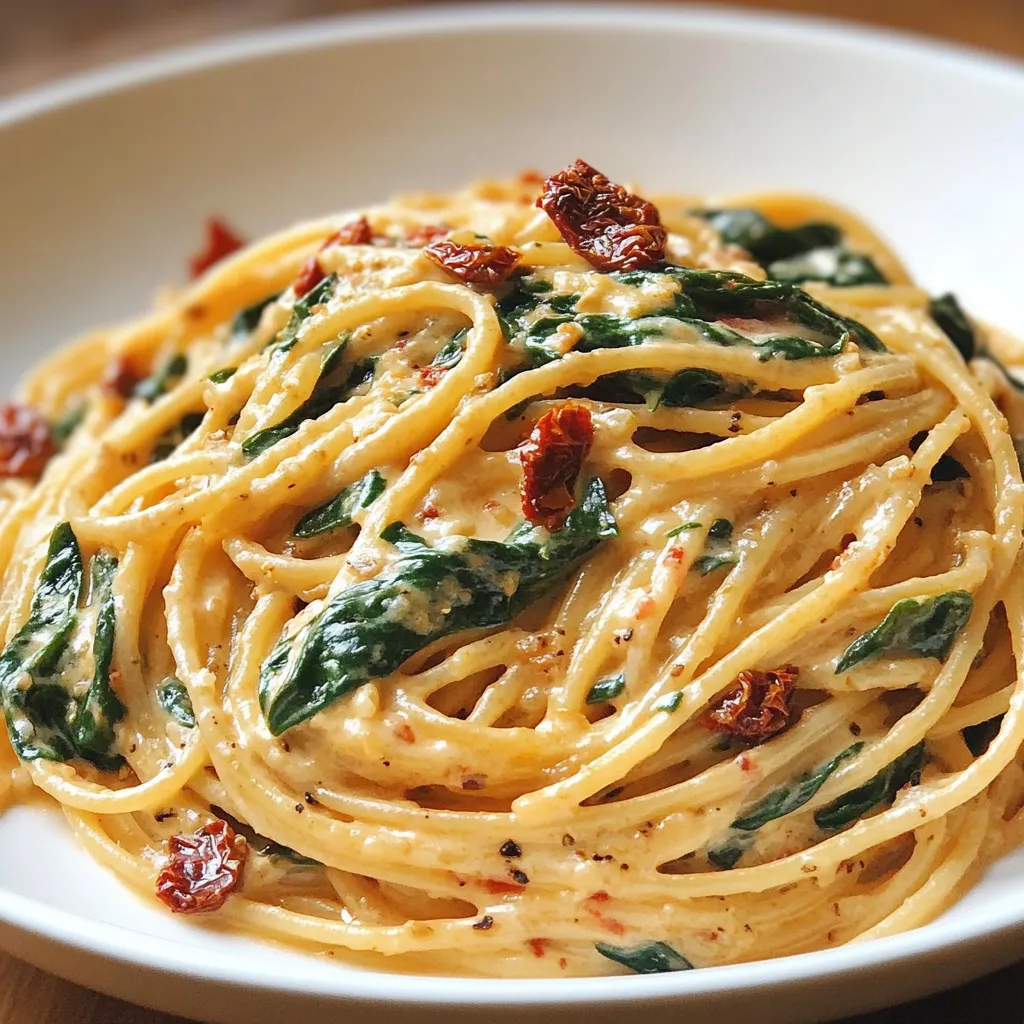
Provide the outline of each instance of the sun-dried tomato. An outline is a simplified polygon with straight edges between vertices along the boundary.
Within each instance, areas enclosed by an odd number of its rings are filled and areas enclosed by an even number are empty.
[[[570,247],[601,272],[624,271],[646,268],[664,259],[667,235],[654,205],[611,181],[583,160],[578,161],[546,179],[537,205],[546,212]]]
[[[481,243],[461,244],[446,240],[437,240],[424,248],[424,254],[461,281],[474,284],[495,285],[505,280],[521,261],[521,253],[506,247]]]
[[[0,404],[0,477],[21,477],[36,478],[41,475],[47,463],[56,450],[49,423],[34,409],[29,406],[13,403]]]
[[[119,355],[107,365],[101,383],[104,390],[110,393],[127,399],[133,395],[136,386],[142,378],[137,367],[131,359],[124,355]]]
[[[449,367],[439,366],[429,366],[419,370],[420,381],[424,389],[431,389],[441,382],[444,376],[448,371]]]
[[[749,742],[760,743],[786,728],[789,723],[790,709],[789,703],[799,671],[794,665],[772,671],[748,670],[740,672],[730,689],[712,703],[700,718],[701,725],[711,730],[727,732]]]
[[[371,243],[373,236],[372,226],[364,215],[359,218],[342,226],[322,244],[321,251],[335,244],[346,245],[366,245]]]
[[[405,240],[410,246],[417,247],[425,246],[448,235],[451,229],[445,225],[426,224],[414,227],[406,233]]]
[[[314,255],[308,259],[303,265],[293,284],[296,299],[300,299],[327,275]]]
[[[215,216],[208,218],[206,224],[206,237],[203,249],[192,257],[189,262],[191,276],[194,280],[216,263],[244,246],[246,242],[220,217]]]
[[[574,489],[582,464],[589,452],[593,439],[593,425],[589,408],[571,400],[543,414],[519,451],[524,474],[521,491],[523,509],[528,520],[554,530],[560,529],[575,504]]]
[[[189,914],[215,911],[221,908],[237,885],[248,853],[247,841],[237,835],[225,821],[217,820],[204,826],[191,835],[175,835],[168,840],[169,859],[158,878],[156,891],[159,899],[175,913]]]
[[[416,741],[415,733],[408,723],[402,723],[393,729],[395,736],[402,741],[409,744],[414,744]]]

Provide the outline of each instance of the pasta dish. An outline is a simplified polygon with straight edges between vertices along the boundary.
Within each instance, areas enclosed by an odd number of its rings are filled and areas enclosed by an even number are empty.
[[[46,793],[89,853],[144,898],[203,921],[379,969],[485,976],[568,976],[673,971],[775,957],[885,936],[929,922],[1022,837],[1022,599],[1011,583],[1024,527],[1024,492],[1014,440],[1024,434],[1018,343],[966,314],[953,294],[928,295],[873,230],[845,210],[806,195],[758,194],[719,203],[688,196],[641,196],[579,161],[554,174],[480,183],[453,195],[422,194],[296,227],[248,245],[215,218],[188,286],[166,292],[145,319],[88,334],[43,360],[0,412],[3,788],[8,804]]]

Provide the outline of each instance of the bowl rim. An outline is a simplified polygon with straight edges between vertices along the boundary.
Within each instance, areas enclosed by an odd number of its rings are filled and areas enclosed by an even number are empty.
[[[726,33],[760,32],[764,38],[801,37],[806,41],[851,50],[881,52],[942,66],[951,71],[997,81],[1024,90],[1024,60],[982,48],[893,28],[872,26],[837,17],[803,15],[780,11],[758,11],[729,4],[710,6],[698,3],[669,7],[644,0],[586,0],[580,3],[538,0],[456,3],[449,0],[436,5],[416,4],[379,11],[342,14],[215,36],[205,40],[167,48],[71,74],[0,97],[0,129],[60,108],[70,108],[107,94],[213,68],[295,51],[326,48],[343,43],[355,44],[406,35],[424,35],[543,24],[557,27],[575,21],[606,29],[648,27],[703,29]]]
[[[201,947],[147,934],[93,919],[4,889],[0,884],[0,923],[57,946],[83,950],[119,965],[226,986],[247,985],[280,995],[357,999],[411,1006],[508,1007],[615,1004],[645,999],[706,996],[774,984],[797,985],[877,970],[887,964],[942,955],[954,943],[961,950],[1024,930],[1024,907],[1009,901],[977,921],[938,921],[899,935],[810,953],[664,975],[521,980],[403,974],[354,968],[312,978],[295,968],[295,957],[282,958],[280,967],[247,966],[243,953]],[[728,6],[658,6],[647,3],[534,3],[476,3],[402,8],[308,20],[210,39],[71,75],[0,99],[0,131],[124,91],[217,68],[291,53],[405,37],[473,33],[504,28],[585,26],[589,28],[663,30],[793,40],[859,54],[884,55],[992,82],[1017,91],[1024,103],[1024,62],[972,47],[837,19],[755,11]],[[387,977],[387,995],[381,993],[380,978]]]

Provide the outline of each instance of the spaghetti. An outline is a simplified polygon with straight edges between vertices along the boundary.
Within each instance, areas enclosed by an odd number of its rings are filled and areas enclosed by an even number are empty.
[[[2,753],[8,801],[40,789],[58,802],[85,849],[146,897],[254,934],[377,967],[450,974],[553,976],[674,970],[767,958],[883,936],[928,922],[1022,835],[1022,599],[1010,582],[1024,526],[1024,493],[1012,436],[1024,433],[1024,403],[1000,358],[1013,360],[1013,341],[965,317],[952,295],[931,300],[871,230],[843,210],[802,196],[760,195],[713,207],[686,197],[639,198],[580,162],[554,176],[481,183],[455,196],[418,195],[352,215],[304,224],[247,247],[217,223],[193,281],[139,322],[90,334],[42,362],[0,419],[2,614],[7,636],[0,674],[8,737]]]

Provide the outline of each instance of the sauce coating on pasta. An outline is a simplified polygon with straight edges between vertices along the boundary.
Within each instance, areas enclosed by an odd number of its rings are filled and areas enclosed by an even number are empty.
[[[374,967],[459,975],[563,976],[687,970],[820,949],[918,926],[942,911],[989,861],[1022,840],[1021,600],[1012,580],[1024,525],[1024,491],[1014,443],[1024,437],[1016,343],[917,287],[873,231],[846,211],[799,195],[760,195],[724,202],[636,194],[580,160],[562,171],[399,200],[301,225],[248,246],[217,217],[190,269],[197,278],[142,321],[85,336],[48,359],[26,380],[0,425],[4,649],[0,657],[3,779],[13,795],[30,782],[59,802],[85,848],[170,912],[203,914],[239,931],[322,950],[374,954]]]

